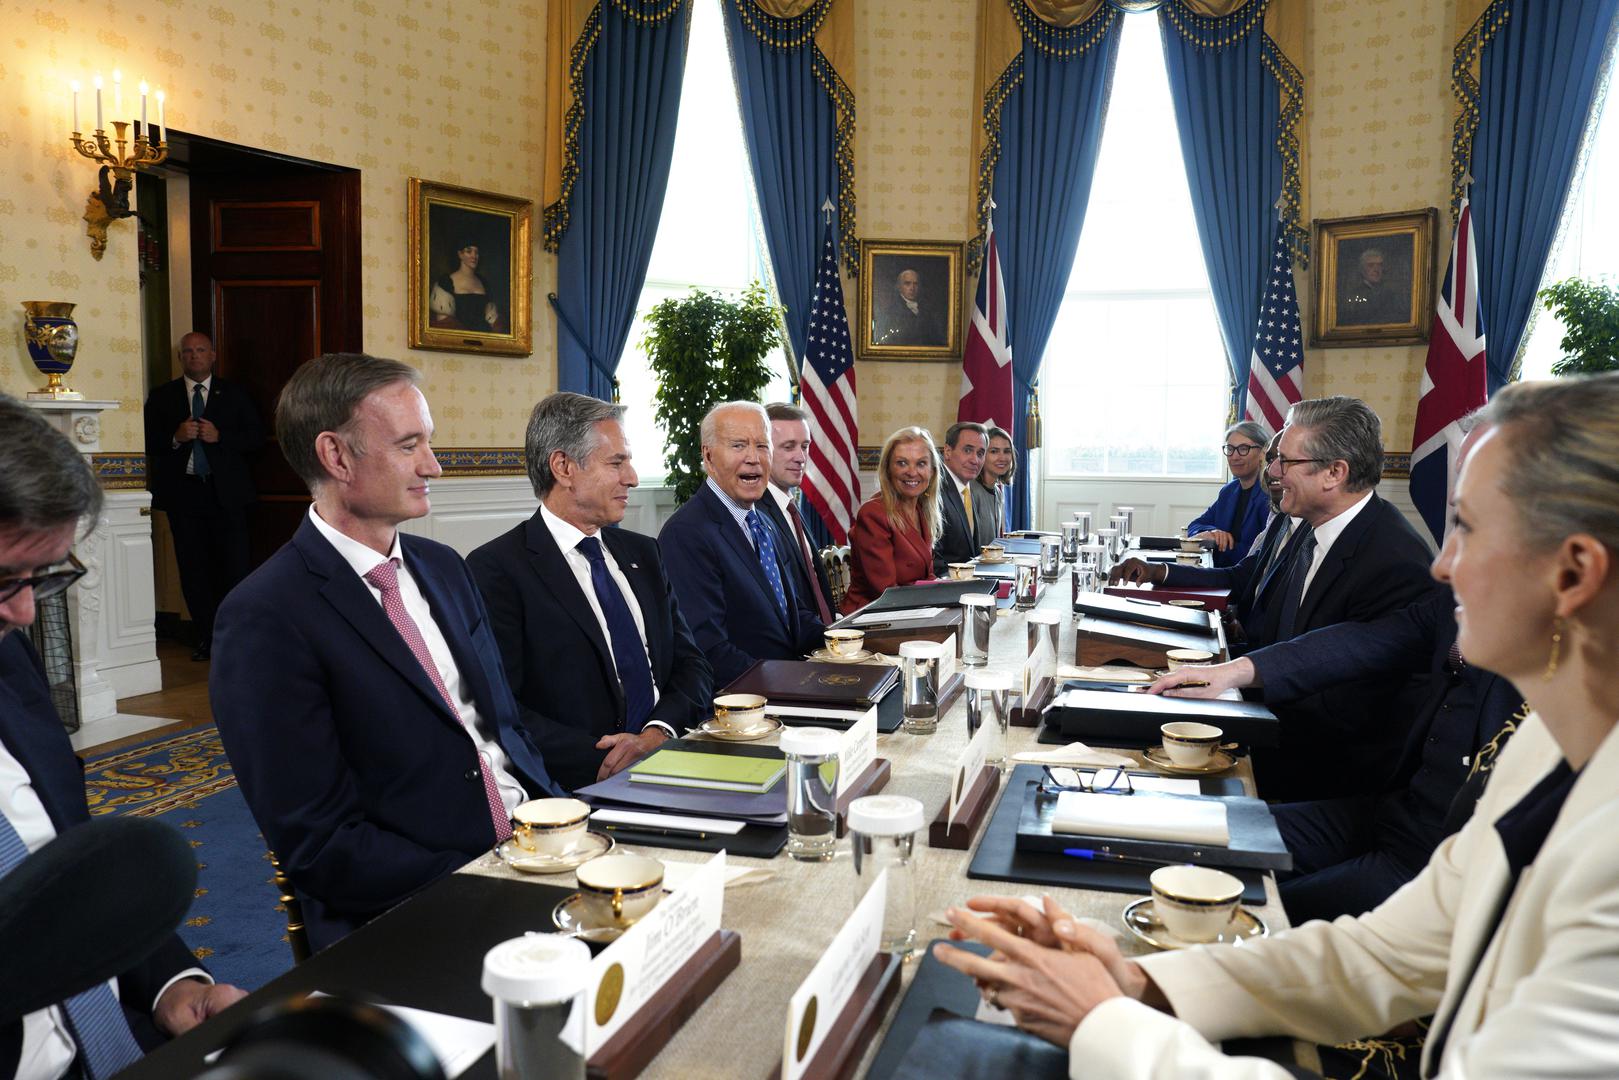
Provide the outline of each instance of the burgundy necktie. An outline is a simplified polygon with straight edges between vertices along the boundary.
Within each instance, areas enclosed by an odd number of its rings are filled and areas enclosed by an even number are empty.
[[[808,543],[797,504],[790,499],[787,504],[788,515],[793,525],[801,556],[804,561],[808,577],[810,591],[814,594],[821,619],[824,625],[830,625],[833,620],[829,607],[820,587],[810,547]]]
[[[406,609],[397,581],[397,560],[389,559],[375,567],[364,575],[366,581],[380,590],[384,611],[453,714],[461,720],[460,711],[447,690],[418,626]],[[500,796],[489,757],[479,750],[482,778],[497,841],[504,841],[512,836],[510,818]]]

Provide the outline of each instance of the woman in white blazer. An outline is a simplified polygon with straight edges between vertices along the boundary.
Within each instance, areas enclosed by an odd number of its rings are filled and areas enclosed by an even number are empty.
[[[1269,1061],[1224,1057],[1214,1042],[1243,1036],[1282,1035],[1324,1044],[1371,1036],[1432,1013],[1421,1075],[1448,1078],[1619,1077],[1619,735],[1619,420],[1619,373],[1506,387],[1485,411],[1486,429],[1462,470],[1455,497],[1456,521],[1433,568],[1455,590],[1462,655],[1523,688],[1532,710],[1500,756],[1472,820],[1437,849],[1425,871],[1382,905],[1361,917],[1314,922],[1242,948],[1207,946],[1130,961],[1110,939],[1077,924],[1047,899],[1043,913],[1015,900],[984,898],[951,915],[959,936],[976,938],[999,950],[991,959],[940,945],[940,959],[977,979],[986,996],[1011,1010],[1022,1027],[1067,1048],[1073,1077],[1271,1078],[1290,1075]]]

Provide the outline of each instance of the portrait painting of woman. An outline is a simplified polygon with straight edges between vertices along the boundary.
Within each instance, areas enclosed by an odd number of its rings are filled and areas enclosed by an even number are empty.
[[[524,355],[530,354],[530,303],[532,288],[530,265],[530,202],[412,179],[410,234],[411,288],[411,346],[417,348]]]

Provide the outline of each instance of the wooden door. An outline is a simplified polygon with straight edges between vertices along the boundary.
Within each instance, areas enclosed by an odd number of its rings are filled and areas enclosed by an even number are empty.
[[[283,384],[300,364],[325,352],[362,350],[359,194],[359,173],[261,159],[261,167],[249,172],[192,173],[191,216],[194,326],[210,330],[218,352],[217,373],[246,387],[259,411],[268,439],[253,468],[259,501],[250,513],[253,565],[259,564],[290,538],[310,502],[306,487],[287,464],[274,437],[274,406]]]

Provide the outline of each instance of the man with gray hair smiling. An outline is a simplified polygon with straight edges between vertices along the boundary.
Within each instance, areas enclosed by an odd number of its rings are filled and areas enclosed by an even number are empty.
[[[729,402],[712,408],[701,423],[701,449],[707,481],[666,523],[660,538],[678,598],[698,644],[710,661],[717,686],[727,686],[758,659],[799,659],[818,646],[825,626],[796,583],[778,532],[754,505],[767,495],[773,444],[766,409],[756,402]]]
[[[527,471],[540,505],[528,520],[472,552],[467,560],[489,609],[493,630],[525,725],[542,748],[550,773],[569,790],[589,785],[624,768],[671,737],[682,735],[702,720],[713,688],[710,668],[681,615],[655,539],[617,527],[626,514],[629,492],[639,483],[622,422],[624,407],[576,393],[558,392],[540,401],[532,411],[524,440]]]

